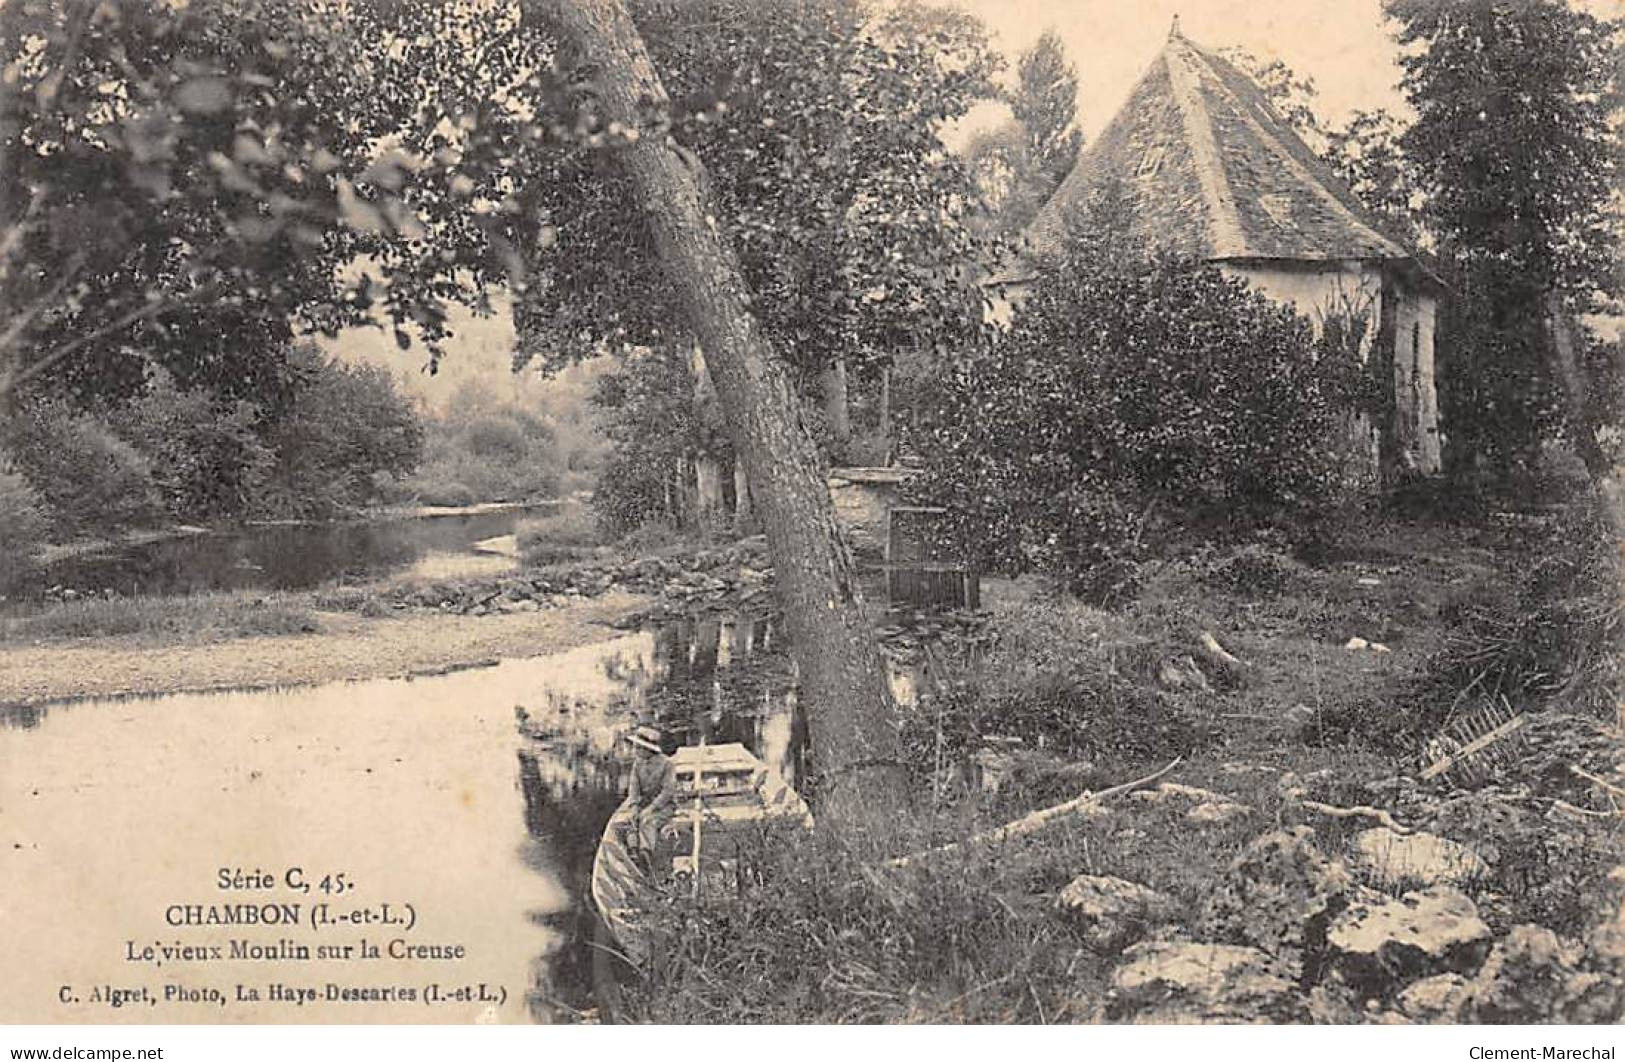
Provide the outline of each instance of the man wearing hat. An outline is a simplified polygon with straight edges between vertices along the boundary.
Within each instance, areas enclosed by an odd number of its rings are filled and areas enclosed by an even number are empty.
[[[662,812],[674,803],[675,789],[675,769],[670,759],[662,751],[659,730],[641,725],[626,735],[623,739],[635,749],[635,756],[629,788],[628,798],[633,807],[634,828],[630,839],[651,864],[659,835]]]

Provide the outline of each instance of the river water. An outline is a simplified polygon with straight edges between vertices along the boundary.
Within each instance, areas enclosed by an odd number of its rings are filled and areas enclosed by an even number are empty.
[[[597,838],[624,790],[628,748],[617,739],[632,725],[657,721],[673,745],[740,740],[796,782],[804,742],[779,631],[772,621],[731,616],[689,620],[563,653],[426,678],[342,683],[311,687],[95,701],[0,710],[0,935],[8,961],[0,965],[0,1021],[274,1022],[279,1021],[543,1021],[568,1019],[593,1006],[588,877]],[[298,906],[300,925],[190,925],[188,920],[239,904],[270,905],[267,922]],[[356,1002],[342,999],[344,988],[414,990],[417,999]],[[310,959],[249,959],[254,946],[273,954],[283,940],[312,948]],[[357,922],[311,927],[313,907],[325,900],[328,912]],[[409,945],[464,950],[456,959],[404,955]],[[215,958],[176,958],[176,946],[222,949]],[[137,997],[115,1008],[105,998],[126,987]],[[264,888],[221,888],[224,878]]]
[[[518,521],[556,507],[555,502],[536,506],[452,515],[385,517],[352,522],[255,526],[236,530],[167,538],[63,556],[20,577],[5,591],[22,598],[35,597],[53,585],[97,593],[110,589],[120,594],[178,595],[215,590],[250,589],[284,590],[307,589],[332,581],[363,581],[392,575],[438,557],[467,557],[477,541],[512,533]]]

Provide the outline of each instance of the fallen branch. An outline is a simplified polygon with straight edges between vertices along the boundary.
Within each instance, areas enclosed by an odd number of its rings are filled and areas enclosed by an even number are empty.
[[[1613,794],[1625,796],[1625,789],[1611,783],[1575,765],[1570,765],[1570,770],[1573,774],[1594,784]]]
[[[1236,671],[1244,671],[1247,665],[1229,652],[1221,645],[1211,631],[1204,630],[1201,634],[1199,640],[1200,649],[1205,657],[1225,668]]]
[[[1346,818],[1367,817],[1372,818],[1395,833],[1408,834],[1415,832],[1412,828],[1402,825],[1387,812],[1370,806],[1341,807],[1314,801],[1299,799],[1298,804],[1305,809],[1313,811],[1335,818]]]
[[[1582,808],[1560,799],[1553,799],[1554,808],[1579,816],[1598,818],[1625,818],[1625,810],[1616,810],[1606,811]]]
[[[955,851],[964,845],[998,843],[1015,837],[1033,833],[1058,820],[1118,796],[1158,781],[1173,770],[1183,759],[1177,756],[1173,761],[1149,775],[1096,792],[1087,792],[1064,803],[1032,812],[1022,818],[993,829],[974,835],[963,842],[954,842],[920,852],[894,858],[882,865],[891,868],[904,868],[931,857]]]

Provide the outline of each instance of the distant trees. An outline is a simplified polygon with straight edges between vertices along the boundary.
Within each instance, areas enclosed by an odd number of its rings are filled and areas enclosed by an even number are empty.
[[[1505,4],[1386,0],[1404,53],[1404,88],[1418,119],[1398,140],[1427,193],[1426,218],[1459,296],[1440,337],[1440,398],[1449,444],[1447,459],[1458,469],[1482,458],[1504,474],[1528,463],[1543,437],[1567,433],[1596,476],[1612,466],[1599,444],[1592,396],[1600,380],[1553,330],[1554,319],[1619,303],[1619,108],[1622,22],[1603,20],[1560,0],[1524,0]]]
[[[1044,31],[1035,43],[1022,53],[1017,62],[1017,83],[1007,98],[1013,114],[1024,130],[1028,157],[1035,171],[1054,187],[1071,171],[1082,142],[1082,134],[1075,125],[1078,82],[1076,70],[1067,59],[1059,34],[1052,28]]]
[[[573,485],[572,475],[589,476],[594,469],[572,466],[572,461],[585,457],[595,464],[598,440],[585,438],[585,430],[573,423],[561,423],[548,413],[546,403],[503,397],[475,380],[460,386],[443,410],[423,414],[423,456],[417,471],[398,486],[401,495],[429,505],[464,505],[478,502],[551,497]],[[572,398],[585,406],[589,392],[584,391]]]
[[[1009,237],[1021,232],[1072,169],[1082,144],[1082,133],[1076,126],[1077,72],[1067,59],[1062,41],[1053,29],[1048,29],[1018,59],[1016,84],[999,95],[1012,111],[1012,120],[974,134],[960,152],[975,177],[994,233]]]
[[[246,400],[223,399],[203,386],[184,388],[162,371],[134,400],[118,403],[101,401],[82,409],[61,398],[31,397],[0,432],[0,453],[37,499],[36,509],[47,521],[35,529],[59,539],[80,534],[107,534],[168,521],[196,522],[251,517],[326,517],[379,500],[385,484],[412,470],[420,455],[422,434],[415,411],[381,369],[348,366],[320,355],[312,345],[302,345],[285,356],[292,378],[277,410]]]

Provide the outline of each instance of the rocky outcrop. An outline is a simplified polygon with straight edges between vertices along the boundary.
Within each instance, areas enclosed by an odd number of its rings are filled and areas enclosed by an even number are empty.
[[[1437,886],[1392,899],[1360,900],[1336,917],[1326,933],[1326,947],[1330,965],[1342,982],[1364,998],[1385,998],[1397,994],[1402,987],[1420,979],[1446,973],[1470,974],[1477,970],[1491,948],[1491,934],[1470,898],[1449,886]]]
[[[715,549],[702,549],[685,556],[656,556],[536,569],[494,579],[437,582],[403,587],[393,592],[390,602],[395,609],[425,609],[467,615],[483,615],[561,607],[574,600],[620,590],[657,597],[661,602],[651,611],[626,618],[625,625],[634,626],[664,618],[666,613],[686,612],[709,606],[745,606],[768,594],[770,573],[764,540],[753,538]]]
[[[1200,923],[1203,936],[1272,951],[1292,977],[1314,978],[1328,925],[1361,891],[1343,863],[1327,858],[1314,846],[1314,830],[1301,826],[1272,832],[1256,839],[1232,861],[1207,901]]]
[[[1385,827],[1364,830],[1352,839],[1350,863],[1363,878],[1378,888],[1399,892],[1412,888],[1439,885],[1467,885],[1488,874],[1489,869],[1484,860],[1471,848],[1435,834],[1423,832],[1402,834]]]
[[[1469,1021],[1486,1024],[1528,1024],[1561,1020],[1579,972],[1580,948],[1564,945],[1550,929],[1533,925],[1522,925],[1512,928],[1505,938],[1497,942],[1468,990]]]
[[[1579,945],[1565,943],[1545,926],[1517,925],[1496,943],[1477,973],[1469,977],[1454,972],[1427,977],[1404,988],[1396,999],[1396,1011],[1408,1021],[1434,1023],[1515,1024],[1616,1024],[1625,1016],[1625,988],[1617,977],[1583,967],[1584,956]]]
[[[1294,982],[1265,952],[1255,948],[1222,944],[1183,942],[1147,942],[1132,947],[1114,973],[1102,1014],[1105,1020],[1141,1024],[1183,1024],[1208,1022],[1273,1023],[1303,1022],[1308,1018],[1307,1003]]]
[[[1062,916],[1075,926],[1086,943],[1100,951],[1116,951],[1142,938],[1153,928],[1169,919],[1174,911],[1173,901],[1163,894],[1134,882],[1107,876],[1080,875],[1067,885],[1057,897],[1057,907]]]

